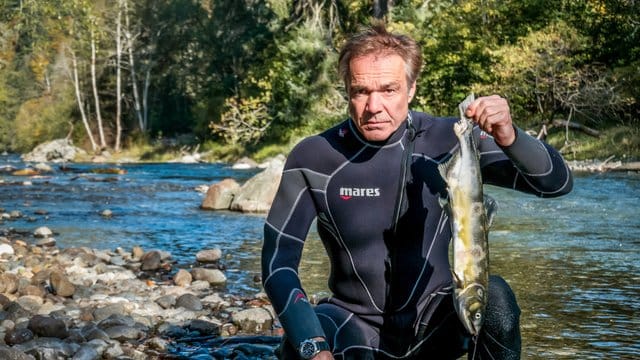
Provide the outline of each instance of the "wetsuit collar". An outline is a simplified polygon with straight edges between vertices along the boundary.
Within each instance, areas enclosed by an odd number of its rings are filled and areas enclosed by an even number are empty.
[[[355,124],[355,121],[351,118],[349,118],[349,126],[359,141],[373,147],[382,147],[395,144],[396,143],[401,142],[408,130],[413,127],[412,111],[409,111],[407,117],[404,121],[404,124],[398,127],[386,140],[378,141],[369,141],[364,138],[360,132]]]

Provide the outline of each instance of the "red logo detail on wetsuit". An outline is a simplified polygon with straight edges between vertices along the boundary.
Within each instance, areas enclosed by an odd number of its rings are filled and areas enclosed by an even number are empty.
[[[303,300],[303,301],[307,302],[307,300],[305,296],[302,292],[298,292],[294,300],[294,304],[298,302],[299,300]]]

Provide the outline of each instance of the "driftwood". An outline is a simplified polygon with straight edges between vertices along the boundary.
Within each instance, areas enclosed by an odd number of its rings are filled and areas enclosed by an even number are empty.
[[[556,128],[567,128],[579,131],[591,136],[596,137],[600,137],[600,132],[594,129],[578,123],[569,121],[570,120],[555,119],[549,124],[543,124],[541,128],[536,137],[539,139],[544,139],[548,133],[549,130]]]
[[[610,172],[608,171],[625,172],[629,171],[632,172],[640,172],[640,161],[631,162],[611,161],[614,157],[613,155],[607,159],[603,161],[569,161],[568,164],[572,171],[595,172]]]

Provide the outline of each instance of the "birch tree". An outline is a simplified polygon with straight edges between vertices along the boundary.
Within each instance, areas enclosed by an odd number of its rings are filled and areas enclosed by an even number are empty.
[[[95,24],[92,20],[92,23],[90,33],[91,55],[90,69],[91,82],[93,93],[95,108],[96,117],[99,135],[100,145],[102,148],[106,148],[106,142],[105,138],[101,112],[100,101],[97,82],[96,67],[96,43]]]
[[[117,4],[116,27],[116,34],[115,38],[116,42],[116,113],[115,118],[116,128],[116,132],[114,150],[116,151],[120,151],[122,131],[122,126],[121,113],[122,115],[121,104],[122,93],[121,84],[121,63],[122,45],[121,41],[122,37],[121,22],[123,7],[123,2],[127,2],[124,0],[119,0]]]

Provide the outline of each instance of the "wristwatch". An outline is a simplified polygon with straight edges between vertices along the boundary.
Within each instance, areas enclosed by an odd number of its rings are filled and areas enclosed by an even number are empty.
[[[298,350],[299,354],[302,359],[307,360],[311,359],[319,353],[326,350],[330,350],[329,344],[325,340],[306,339],[300,343]]]

